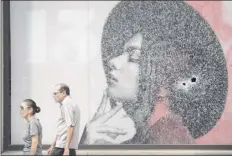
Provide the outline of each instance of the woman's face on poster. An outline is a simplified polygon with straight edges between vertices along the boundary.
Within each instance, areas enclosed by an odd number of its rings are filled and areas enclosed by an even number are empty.
[[[141,52],[141,48],[143,37],[141,33],[137,33],[125,43],[122,54],[110,60],[108,65],[110,68],[108,79],[108,87],[109,95],[114,99],[120,101],[135,101],[137,100],[137,96],[139,84],[139,63]]]

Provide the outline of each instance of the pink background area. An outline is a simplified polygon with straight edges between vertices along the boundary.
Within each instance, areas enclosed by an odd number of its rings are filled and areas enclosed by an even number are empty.
[[[228,88],[227,99],[224,111],[220,119],[214,128],[209,132],[205,135],[195,140],[197,144],[232,144],[232,131],[231,133],[232,125],[232,2],[230,2],[230,6],[229,10],[227,2],[219,1],[187,1],[188,5],[189,4],[198,11],[211,26],[218,38],[224,52],[227,63],[228,75]],[[151,126],[162,117],[164,117],[169,112],[168,106],[168,102],[169,104],[167,97],[161,102],[156,103],[153,113],[148,121],[148,125]],[[161,91],[161,95],[165,96],[166,93]]]
[[[215,32],[222,46],[227,61],[228,77],[228,93],[227,100],[224,113],[223,113],[221,118],[218,122],[216,126],[210,132],[204,136],[197,139],[196,142],[199,144],[232,144],[232,131],[231,133],[232,125],[232,20],[232,15],[227,12],[226,11],[225,5],[223,1],[188,1],[187,3],[194,7],[207,21]],[[230,10],[232,9],[231,7]]]

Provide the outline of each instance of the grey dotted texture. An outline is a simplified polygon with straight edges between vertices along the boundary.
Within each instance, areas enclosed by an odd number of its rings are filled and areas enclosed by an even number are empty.
[[[181,1],[122,1],[112,9],[105,23],[102,36],[102,54],[103,64],[106,76],[108,72],[107,62],[113,58],[122,54],[123,50],[123,45],[135,34],[139,32],[143,35],[142,50],[140,61],[140,89],[137,102],[124,104],[124,108],[132,117],[134,113],[141,117],[133,118],[140,121],[134,122],[139,123],[146,122],[151,113],[157,98],[157,94],[161,88],[165,88],[168,92],[169,105],[172,112],[181,116],[184,124],[188,129],[193,138],[197,138],[206,134],[214,127],[221,116],[223,112],[227,94],[228,81],[227,74],[226,64],[222,48],[215,34],[208,23],[203,18],[199,13],[186,3]]]

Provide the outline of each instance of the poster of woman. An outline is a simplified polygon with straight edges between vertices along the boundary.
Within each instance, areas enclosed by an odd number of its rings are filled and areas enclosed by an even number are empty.
[[[4,62],[4,100],[2,105],[4,109],[4,136],[9,136],[2,142],[10,147],[22,145],[23,129],[24,122],[19,118],[19,103],[24,99],[30,98],[38,102],[42,111],[37,115],[43,127],[43,147],[47,149],[52,143],[56,129],[56,121],[60,113],[59,107],[54,102],[52,89],[54,84],[65,83],[70,87],[72,99],[79,105],[81,114],[80,121],[79,144],[81,148],[102,147],[127,147],[150,146],[155,147],[169,145],[194,145],[228,145],[232,145],[232,22],[231,18],[232,12],[232,3],[227,1],[92,1],[10,1],[9,6],[9,14],[3,18],[9,17],[10,28],[4,29],[5,39]]]

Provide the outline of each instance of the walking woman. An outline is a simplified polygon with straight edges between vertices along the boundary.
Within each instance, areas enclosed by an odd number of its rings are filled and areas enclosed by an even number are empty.
[[[33,100],[29,99],[24,99],[26,100],[23,100],[20,106],[20,114],[22,118],[23,118],[27,121],[26,128],[24,134],[23,141],[24,139],[24,146],[23,150],[24,154],[29,155],[42,155],[42,127],[39,120],[35,117],[35,114],[40,112],[40,107],[36,106],[36,104]]]

